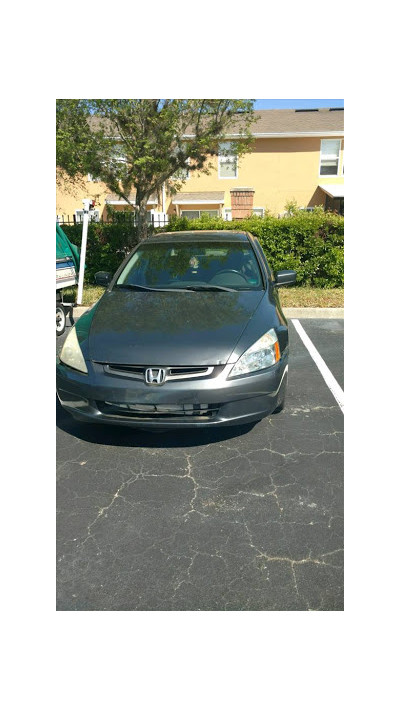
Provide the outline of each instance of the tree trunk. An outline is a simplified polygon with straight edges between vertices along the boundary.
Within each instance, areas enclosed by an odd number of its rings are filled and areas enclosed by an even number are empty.
[[[145,197],[137,202],[137,235],[138,241],[148,238],[147,206],[147,198]]]

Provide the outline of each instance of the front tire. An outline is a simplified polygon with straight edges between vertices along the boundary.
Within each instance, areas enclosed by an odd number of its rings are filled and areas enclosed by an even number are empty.
[[[64,308],[61,303],[56,302],[56,335],[59,336],[63,334],[65,330],[66,326],[66,313]]]

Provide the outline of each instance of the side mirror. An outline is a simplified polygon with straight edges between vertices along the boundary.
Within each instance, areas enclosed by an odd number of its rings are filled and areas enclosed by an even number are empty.
[[[102,286],[108,286],[112,279],[112,274],[108,272],[102,271],[100,271],[95,274],[95,283]]]
[[[276,287],[292,285],[296,282],[297,275],[296,271],[292,270],[280,270],[275,275],[275,285]]]

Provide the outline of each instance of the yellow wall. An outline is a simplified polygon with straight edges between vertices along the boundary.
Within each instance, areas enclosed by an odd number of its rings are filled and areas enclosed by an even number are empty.
[[[72,221],[76,210],[83,210],[82,200],[85,198],[96,200],[95,209],[99,211],[100,215],[107,219],[107,207],[105,201],[107,195],[110,194],[110,190],[103,183],[99,182],[88,181],[86,176],[79,181],[79,186],[72,186],[65,183],[57,187],[56,204],[56,215],[63,215],[65,220]],[[116,210],[127,209],[127,205],[112,205],[112,208]],[[146,209],[161,209],[159,205],[149,204]]]
[[[318,189],[318,183],[344,183],[341,173],[342,151],[340,157],[339,176],[319,176],[321,138],[263,138],[255,141],[252,153],[243,157],[239,162],[237,178],[218,178],[218,160],[215,156],[211,160],[215,168],[210,175],[192,174],[182,187],[182,192],[209,191],[225,191],[224,207],[231,207],[230,190],[237,187],[251,187],[255,189],[253,206],[268,208],[274,215],[283,212],[286,201],[295,200],[302,207],[324,203],[324,192]]]
[[[239,161],[238,178],[218,178],[218,160],[215,156],[211,160],[215,168],[210,175],[198,174],[191,174],[188,180],[182,184],[181,192],[214,191],[225,191],[224,207],[231,207],[230,190],[239,187],[251,187],[255,189],[253,206],[267,208],[274,214],[282,213],[288,201],[296,200],[300,207],[324,204],[325,196],[324,192],[318,188],[318,184],[344,183],[342,170],[344,142],[342,138],[338,176],[319,176],[321,138],[261,138],[254,141],[252,153],[246,155]],[[57,214],[73,215],[75,210],[82,209],[82,198],[87,197],[96,199],[96,208],[103,212],[105,196],[110,191],[101,183],[89,182],[85,178],[82,188],[72,192],[66,189],[57,192]],[[169,214],[175,212],[172,197],[167,194],[165,209]],[[217,209],[218,206],[184,205],[180,209]],[[161,211],[161,206],[149,205]]]
[[[87,180],[87,176],[83,176],[80,180],[79,184],[75,186],[68,183],[61,182],[57,185],[56,206],[56,214],[62,215],[72,221],[76,210],[83,210],[82,200],[85,198],[92,199],[96,201],[95,209],[99,210],[102,215],[105,205],[105,196],[111,192],[104,184]]]

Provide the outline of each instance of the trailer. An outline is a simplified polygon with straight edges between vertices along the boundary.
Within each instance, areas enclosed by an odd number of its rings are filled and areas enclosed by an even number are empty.
[[[72,244],[57,222],[56,224],[56,335],[58,336],[65,332],[67,314],[70,318],[71,322],[74,322],[72,317],[74,302],[65,302],[63,295],[63,289],[67,287],[78,285],[79,265],[79,251],[76,245]]]

